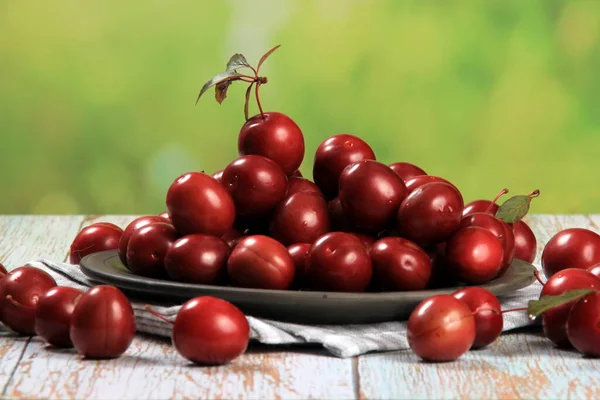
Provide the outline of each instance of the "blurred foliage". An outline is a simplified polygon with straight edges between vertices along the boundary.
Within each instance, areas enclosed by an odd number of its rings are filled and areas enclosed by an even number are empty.
[[[263,67],[270,82],[261,89],[264,108],[288,113],[303,129],[308,147],[302,170],[310,178],[315,148],[330,135],[348,131],[369,141],[381,162],[410,161],[457,184],[466,199],[489,198],[506,186],[514,193],[528,193],[539,187],[542,195],[531,205],[534,213],[571,213],[600,212],[600,179],[595,175],[600,169],[600,78],[600,1],[460,1],[384,0],[162,1],[157,0],[84,2],[71,0],[32,3],[20,0],[0,1],[0,183],[0,213],[161,213],[167,188],[179,174],[192,170],[217,171],[237,156],[237,134],[243,122],[243,85],[234,84],[222,106],[208,96],[193,106],[198,90],[205,81],[223,69],[231,53],[243,52],[252,64],[272,45],[283,44]]]

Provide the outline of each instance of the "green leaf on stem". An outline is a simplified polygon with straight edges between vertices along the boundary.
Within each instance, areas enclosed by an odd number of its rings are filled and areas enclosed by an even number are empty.
[[[243,75],[238,73],[235,71],[226,71],[219,74],[212,78],[203,85],[197,98],[196,103],[197,104],[201,96],[211,87],[220,84],[222,89],[224,83],[228,83],[224,88],[226,92],[227,88],[232,81],[239,80]],[[219,96],[217,92],[216,97],[220,104],[222,100],[219,102]],[[227,96],[224,92],[223,99]],[[217,87],[217,91],[219,90]]]
[[[538,300],[532,300],[528,302],[528,312],[530,319],[532,319],[555,307],[560,306],[581,298],[597,290],[591,289],[577,289],[575,290],[570,290],[565,292],[560,295],[552,296],[543,296]]]
[[[526,216],[530,208],[531,200],[539,195],[539,190],[537,190],[528,195],[517,195],[510,198],[503,203],[499,208],[496,214],[496,218],[500,219],[507,223],[512,224],[516,223]]]
[[[226,70],[229,71],[234,71],[234,73],[236,69],[245,67],[253,69],[252,68],[245,58],[245,56],[239,53],[236,53],[231,57],[226,66]]]

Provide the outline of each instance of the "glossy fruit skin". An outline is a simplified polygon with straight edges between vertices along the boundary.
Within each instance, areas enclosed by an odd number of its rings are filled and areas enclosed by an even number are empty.
[[[123,233],[121,228],[111,223],[94,223],[82,229],[75,237],[70,247],[70,255],[69,262],[72,264],[77,264],[87,255],[97,252],[108,250],[118,249],[120,239]]]
[[[167,273],[172,280],[180,282],[209,285],[218,284],[224,282],[226,275],[227,260],[231,251],[231,247],[223,239],[212,236],[200,234],[194,234],[185,236],[174,241],[167,251],[164,258],[164,267]]]
[[[321,143],[316,150],[313,168],[313,180],[327,199],[331,199],[337,196],[339,188],[338,184],[339,178],[344,168],[350,164],[363,160],[375,160],[376,158],[374,153],[370,146],[363,140],[353,135],[347,134],[339,134],[330,137]]]
[[[217,182],[222,183],[222,180],[223,170],[219,170],[211,175],[211,177],[217,181]]]
[[[469,203],[465,206],[463,212],[463,216],[469,215],[473,213],[480,212],[488,213],[494,215],[495,215],[499,208],[499,206],[495,203],[490,207],[493,201],[482,199],[480,200],[476,200]]]
[[[0,321],[12,330],[22,335],[35,335],[35,318],[37,305],[40,299],[47,291],[56,286],[55,280],[47,273],[43,270],[27,266],[23,266],[11,270],[0,282]],[[20,306],[15,304],[6,298],[10,295]]]
[[[502,244],[504,244],[504,230],[502,225],[502,221],[489,214],[483,213],[473,213],[466,217],[463,217],[460,224],[460,228],[464,228],[472,226],[480,227],[489,231],[495,235]]]
[[[272,237],[287,246],[296,243],[311,243],[330,230],[327,202],[320,194],[309,192],[298,192],[288,197],[275,208],[270,225],[270,233]]]
[[[132,307],[125,295],[115,287],[107,285],[99,285],[90,289],[81,296],[72,314],[70,328],[70,338],[77,352],[88,359],[105,359],[118,357],[125,352],[133,340],[136,332],[136,322]]]
[[[408,192],[401,178],[386,165],[374,160],[363,160],[348,165],[342,172],[339,178],[339,198],[345,215],[350,218],[354,226],[363,231],[375,233],[385,228],[394,218],[400,204],[406,197]]]
[[[312,245],[309,243],[297,243],[291,245],[287,247],[289,254],[293,261],[295,268],[294,287],[303,287],[306,283],[306,271],[309,253]]]
[[[303,176],[302,172],[299,170],[297,170],[288,177],[292,178],[293,177],[302,178]]]
[[[0,279],[2,279],[6,274],[7,276],[8,272],[2,263],[0,263]]]
[[[471,311],[466,303],[450,295],[435,295],[424,300],[414,309],[409,318],[407,328],[407,338],[410,347],[416,355],[425,360],[439,362],[456,360],[470,349],[474,342],[476,335],[475,320]]]
[[[287,189],[287,178],[281,168],[273,161],[265,157],[256,155],[248,155],[236,159],[225,168],[223,175],[223,185],[229,192],[233,198],[238,215],[245,216],[253,216],[263,214],[271,210],[284,199]]]
[[[82,291],[71,287],[61,286],[57,286],[46,292],[40,299],[37,305],[35,321],[35,330],[36,334],[49,344],[58,347],[65,348],[69,348],[73,346],[70,337],[70,325],[72,314],[79,297],[84,294]]]
[[[401,236],[413,241],[422,247],[428,247],[445,241],[459,228],[462,216],[463,202],[462,196],[458,190],[449,184],[436,182],[423,185],[414,190],[400,205],[397,215],[397,228]]]
[[[585,269],[597,263],[600,263],[600,236],[594,232],[586,229],[578,228],[569,228],[559,232],[550,239],[544,248],[541,259],[542,268],[546,277],[549,278],[560,270],[568,268],[576,268]]]
[[[118,247],[118,251],[119,257],[122,263],[127,267],[127,248],[131,237],[134,231],[135,231],[154,222],[159,222],[170,223],[169,219],[166,219],[161,216],[143,216],[135,219],[129,223],[123,232],[119,241]]]
[[[306,273],[310,287],[315,290],[343,292],[364,292],[370,283],[373,271],[371,260],[368,252],[364,245],[356,236],[341,232],[331,232],[324,235],[314,242],[311,248]]]
[[[295,173],[300,166],[303,160],[305,152],[305,146],[304,137],[301,130],[293,120],[284,114],[277,112],[265,112],[263,118],[260,114],[252,117],[242,126],[238,139],[238,150],[240,155],[258,155],[266,157],[272,160],[279,165],[286,175],[291,175]]]
[[[371,248],[374,243],[378,240],[374,237],[363,233],[359,233],[353,232],[351,234],[359,239],[369,252]]]
[[[494,342],[500,335],[503,329],[503,316],[501,312],[501,304],[496,296],[486,289],[480,287],[472,286],[455,291],[452,296],[466,303],[472,312],[475,320],[475,327],[476,333],[472,348],[482,348]]]
[[[500,221],[502,225],[504,232],[503,242],[504,252],[504,260],[503,265],[498,273],[496,277],[502,276],[508,269],[512,263],[514,259],[515,251],[515,237],[512,229],[505,221]]]
[[[426,286],[430,279],[432,270],[430,258],[427,253],[414,243],[405,239],[398,237],[388,237],[377,240],[371,247],[370,254],[373,266],[373,280],[376,286],[385,290],[398,291],[423,290]]]
[[[236,211],[232,197],[222,184],[210,176],[199,172],[191,172],[178,177],[168,189],[166,203],[173,226],[182,235],[197,233],[219,236],[225,233],[232,228],[236,215]]]
[[[553,296],[559,295],[569,290],[582,289],[593,289],[600,290],[600,280],[595,276],[586,270],[575,268],[568,268],[558,272],[548,279],[541,292],[540,297],[548,295]],[[570,311],[575,302],[575,301],[550,309],[542,314],[542,325],[546,336],[559,347],[570,347],[570,343],[568,340],[566,328],[567,320]]]
[[[265,289],[284,290],[288,289],[294,280],[295,268],[294,263],[288,252],[287,248],[274,239],[263,235],[252,235],[241,240],[233,250],[228,260],[227,269],[228,275],[233,284],[240,287]]]
[[[435,176],[425,175],[421,175],[410,179],[406,181],[405,185],[409,194],[417,188],[429,183],[433,183],[435,182],[448,184],[454,187],[458,191],[455,185],[443,178]]]
[[[209,296],[201,296],[190,300],[183,304],[175,320],[172,333],[172,342],[178,353],[191,362],[202,365],[216,365],[228,363],[244,353],[249,343],[250,329],[249,324],[244,314],[232,304],[224,300]]]
[[[467,227],[459,230],[451,237],[447,244],[445,260],[450,270],[460,281],[473,285],[485,283],[495,278],[503,265],[504,255],[504,248],[496,236],[488,230],[480,227]]]
[[[572,307],[569,313],[567,321],[567,332],[568,340],[577,351],[586,356],[591,357],[600,357],[600,293],[596,292],[588,295],[578,300]]]
[[[585,270],[589,272],[600,279],[600,263],[598,264],[593,265]]]
[[[345,214],[339,197],[336,197],[328,202],[328,210],[330,225],[330,230],[333,231],[347,232],[351,230],[352,226],[348,218]]]
[[[179,237],[173,226],[163,222],[153,222],[133,232],[129,241],[127,253],[127,261],[128,269],[133,273],[137,275],[154,278],[166,278],[167,274],[164,265],[164,258],[169,248]]]
[[[290,177],[288,179],[286,197],[288,197],[295,193],[300,192],[312,192],[321,196],[323,196],[319,188],[314,183],[307,179],[300,177]]]
[[[422,175],[428,175],[425,171],[419,167],[413,164],[406,162],[398,162],[388,165],[405,183],[412,178]]]
[[[508,268],[513,260],[515,248],[513,231],[505,222],[498,219],[490,214],[484,213],[472,213],[461,220],[460,228],[472,226],[480,227],[488,230],[496,236],[504,248],[504,261],[502,266],[497,275],[498,276],[502,275]]]
[[[522,221],[518,221],[513,227],[514,239],[515,243],[514,248],[514,257],[529,263],[533,263],[534,260],[537,253],[537,241],[535,235],[527,224]]]

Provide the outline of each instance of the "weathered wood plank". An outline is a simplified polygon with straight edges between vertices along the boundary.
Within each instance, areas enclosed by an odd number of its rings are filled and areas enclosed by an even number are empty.
[[[22,398],[137,398],[141,397],[164,398],[353,398],[357,392],[363,398],[445,398],[532,397],[551,398],[560,397],[591,398],[600,397],[600,389],[593,378],[600,367],[592,360],[587,360],[574,353],[554,349],[545,338],[533,335],[512,334],[504,335],[488,349],[469,353],[457,363],[441,364],[424,364],[409,351],[363,356],[358,361],[358,382],[353,379],[353,360],[333,358],[320,351],[303,352],[295,348],[285,350],[253,346],[250,352],[228,366],[205,368],[191,366],[177,354],[167,340],[138,336],[126,355],[116,360],[98,361],[83,361],[71,351],[58,351],[48,348],[35,337],[26,349],[4,396]],[[543,246],[549,238],[561,229],[578,226],[598,231],[600,216],[567,216],[533,215],[526,218],[538,238],[538,262]],[[48,245],[40,235],[34,233],[36,246],[28,253],[23,249],[11,250],[11,256],[27,260],[39,257],[39,251],[44,251],[43,257],[58,258],[46,251]],[[100,221],[108,221],[124,227],[134,216],[87,217],[83,226]],[[70,233],[62,235],[65,242],[70,243],[80,225],[75,223]],[[0,247],[15,243],[11,240],[5,242],[0,217]],[[11,359],[18,360],[25,345],[22,341]],[[4,355],[1,370],[12,356]],[[9,338],[13,347],[19,342]],[[68,243],[62,250],[64,256],[68,248]]]
[[[597,215],[587,215],[587,216],[590,221],[590,223],[593,228],[596,232],[600,232],[600,214],[595,214]]]
[[[0,260],[9,269],[20,266],[27,262],[42,257],[53,259],[65,260],[68,253],[71,242],[78,231],[83,220],[83,216],[0,216]]]
[[[559,227],[561,229],[572,228],[576,228],[574,227],[589,229],[593,231],[600,232],[597,225],[594,224],[592,218],[586,215],[557,215],[556,217],[558,221]],[[559,232],[557,230],[555,233]]]
[[[49,348],[35,337],[27,348],[5,395],[18,398],[101,398],[105,399],[170,398],[262,398],[355,398],[352,376],[352,360],[335,358],[320,350],[307,353],[294,348],[292,352],[275,351],[271,348],[252,346],[251,351],[227,366],[205,368],[192,366],[178,355],[168,340],[138,336],[125,355],[116,360],[94,361],[83,360],[72,351],[58,351]],[[123,227],[135,216],[99,216],[86,218],[82,226],[101,221],[108,221]]]
[[[600,385],[595,377],[600,367],[595,361],[584,359],[576,353],[554,349],[550,341],[539,335],[520,334],[502,335],[495,344],[484,350],[469,352],[457,362],[442,364],[423,363],[409,350],[386,354],[377,354],[360,357],[358,362],[360,398],[572,398],[592,398],[600,396]],[[539,266],[543,248],[549,239],[562,229],[580,227],[598,231],[598,225],[593,225],[595,216],[571,215],[530,215],[526,220],[534,232],[538,242],[538,253],[534,263]]]
[[[64,260],[66,256],[71,241],[83,220],[82,216],[47,216],[43,217],[31,216],[0,216],[0,261],[10,270],[41,257]],[[17,337],[13,334],[3,330],[0,336],[0,391],[5,390],[24,352],[30,338]]]
[[[314,353],[292,352],[273,352],[263,346],[244,355],[227,366],[213,367],[195,367],[179,356],[167,340],[142,337],[138,336],[125,355],[116,360],[90,361],[83,360],[72,351],[56,351],[48,348],[40,341],[34,338],[28,347],[6,394],[10,397],[25,398],[71,399],[92,398],[112,399],[165,398],[221,398],[225,399],[244,398],[276,399],[281,398],[354,398],[354,388],[352,382],[352,361]]]
[[[363,356],[359,360],[360,398],[381,399],[425,398],[440,399],[521,398],[597,398],[600,394],[600,384],[597,380],[600,366],[595,360],[584,358],[573,352],[555,349],[548,340],[540,335],[526,334],[521,333],[501,336],[493,345],[488,348],[467,353],[458,362],[435,364],[428,364],[421,361],[410,351],[404,351],[382,355]]]
[[[561,229],[563,229],[558,216],[552,215],[529,215],[524,221],[528,224],[535,234],[537,241],[537,253],[536,258],[533,263],[539,267],[541,266],[541,255],[544,247],[548,240]]]

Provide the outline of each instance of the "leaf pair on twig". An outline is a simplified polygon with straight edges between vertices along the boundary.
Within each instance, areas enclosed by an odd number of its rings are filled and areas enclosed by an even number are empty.
[[[258,63],[256,68],[250,65],[244,55],[239,53],[234,54],[229,60],[226,65],[226,70],[212,78],[203,85],[197,97],[196,105],[201,97],[210,87],[215,87],[215,98],[220,105],[227,96],[227,91],[230,85],[235,81],[242,81],[250,83],[246,92],[244,110],[246,121],[248,118],[248,109],[250,96],[252,87],[256,84],[255,89],[256,99],[261,115],[263,115],[263,112],[259,97],[259,87],[263,84],[267,83],[267,78],[259,76],[260,69],[265,60],[276,50],[281,46],[277,45],[262,56]],[[242,68],[246,68],[252,70],[252,75],[246,75],[237,71]]]

